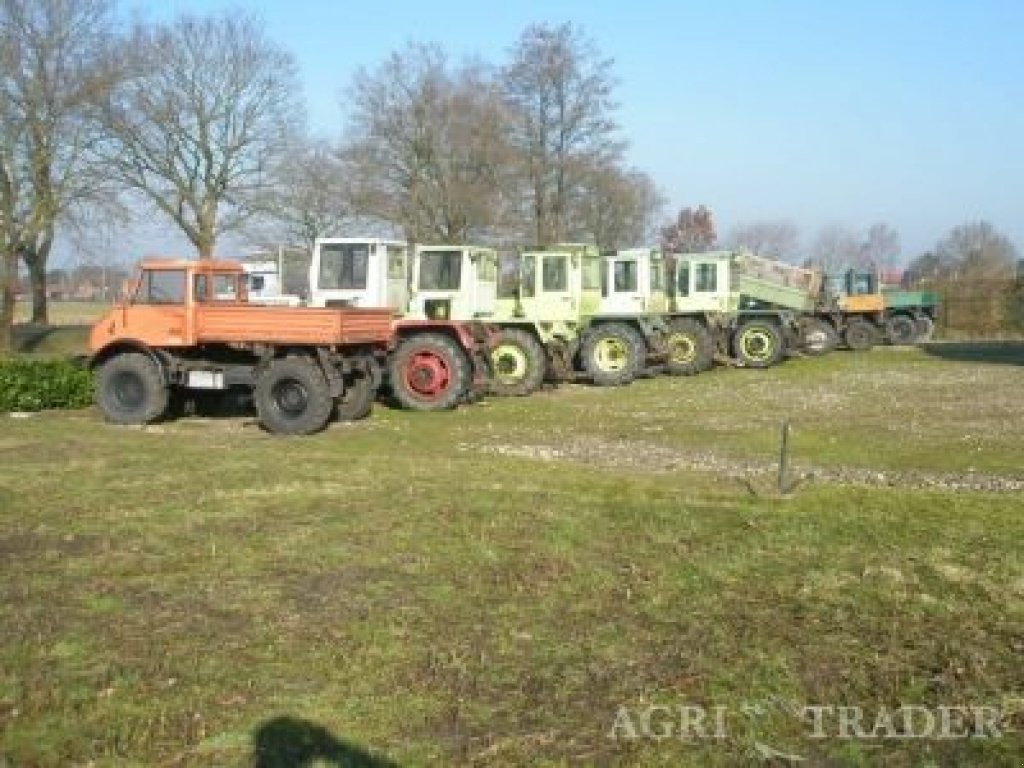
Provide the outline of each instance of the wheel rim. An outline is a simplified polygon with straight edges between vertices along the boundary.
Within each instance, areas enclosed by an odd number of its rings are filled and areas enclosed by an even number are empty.
[[[517,345],[509,343],[502,343],[492,352],[492,361],[495,378],[506,383],[517,382],[525,378],[529,367],[528,357],[523,349]]]
[[[615,338],[603,338],[596,343],[594,356],[597,366],[602,372],[620,372],[628,366],[629,356],[627,346],[622,340]]]
[[[741,339],[741,346],[745,356],[752,361],[763,362],[770,360],[774,351],[774,339],[768,331],[760,328],[753,328],[744,332]]]
[[[674,332],[669,337],[668,342],[670,362],[678,364],[685,364],[693,362],[697,355],[697,345],[695,340],[691,335],[680,332]]]
[[[145,387],[141,377],[131,371],[123,371],[116,374],[113,378],[111,385],[114,398],[118,407],[126,411],[133,411],[142,407],[145,399]]]
[[[451,381],[450,367],[442,356],[431,352],[424,351],[412,355],[405,366],[404,377],[407,387],[419,396],[428,399],[440,398],[449,388]]]
[[[277,410],[287,418],[295,418],[302,415],[309,408],[309,393],[305,386],[302,382],[292,378],[286,378],[274,383],[271,392],[271,396]]]

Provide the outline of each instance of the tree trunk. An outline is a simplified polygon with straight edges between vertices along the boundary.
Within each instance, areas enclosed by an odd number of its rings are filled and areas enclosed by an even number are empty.
[[[197,246],[198,256],[200,260],[208,259],[212,259],[213,255],[214,245],[212,241],[201,241]]]
[[[25,249],[22,255],[29,272],[32,296],[32,309],[31,322],[35,324],[48,324],[47,273],[48,259],[52,247],[53,237],[53,230],[50,226],[43,234],[37,245],[34,249]]]
[[[14,307],[18,278],[18,252],[12,248],[3,253],[3,283],[0,289],[0,353],[8,352],[13,349],[13,331]]]

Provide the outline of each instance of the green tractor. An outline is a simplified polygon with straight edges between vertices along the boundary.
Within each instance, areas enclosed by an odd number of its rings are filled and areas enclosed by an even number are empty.
[[[699,373],[711,367],[716,357],[748,368],[763,368],[777,364],[796,339],[795,320],[791,312],[774,309],[742,309],[737,288],[738,271],[737,254],[727,251],[687,254],[664,254],[659,249],[642,248],[620,251],[606,257],[608,271],[601,311],[634,307],[651,317],[658,318],[664,327],[664,370],[674,375]]]
[[[447,246],[416,246],[412,274],[411,315],[431,319],[480,319],[499,330],[492,356],[492,391],[502,395],[526,395],[538,389],[545,380],[569,380],[583,377],[602,387],[629,384],[642,370],[642,362],[659,358],[662,328],[658,318],[647,316],[640,310],[619,311],[602,306],[603,259],[592,245],[564,245],[499,254],[485,247]]]

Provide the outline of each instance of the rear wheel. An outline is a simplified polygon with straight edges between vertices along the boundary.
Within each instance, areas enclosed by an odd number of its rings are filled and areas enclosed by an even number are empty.
[[[929,317],[923,315],[915,319],[915,342],[925,342],[931,339],[934,329],[934,321]]]
[[[374,399],[376,394],[370,376],[364,371],[356,371],[345,378],[345,390],[341,397],[337,398],[335,404],[335,414],[340,421],[353,421],[365,418],[371,413]]]
[[[904,315],[897,315],[890,318],[887,323],[888,338],[891,344],[896,345],[905,345],[912,344],[915,340],[917,333],[916,327],[914,321],[911,317]]]
[[[423,333],[410,336],[401,341],[389,361],[389,376],[392,393],[402,407],[413,410],[428,411],[454,408],[469,389],[472,381],[470,362],[461,348],[449,337],[441,333]]]
[[[596,386],[618,386],[628,384],[634,379],[640,363],[638,351],[642,344],[631,329],[619,323],[610,323],[597,326],[588,331],[582,346],[581,355],[584,369]]]
[[[324,428],[330,418],[334,404],[326,378],[317,364],[307,357],[287,357],[272,361],[268,368],[257,378],[254,389],[254,397],[260,421],[267,430],[273,433],[293,435],[314,433]]]
[[[752,368],[766,368],[777,364],[782,358],[784,350],[782,335],[777,325],[770,321],[756,319],[747,321],[738,328],[733,337],[733,354],[744,366]]]
[[[491,353],[492,371],[491,391],[497,395],[512,396],[521,396],[530,394],[540,387],[546,374],[547,364],[545,353],[539,341],[530,332],[520,329],[502,329],[498,334],[498,341]]]
[[[670,375],[692,375],[709,369],[713,362],[712,340],[706,328],[698,322],[689,318],[677,318],[671,321],[666,336],[666,344],[668,351],[667,370]]]
[[[858,351],[866,351],[871,349],[875,344],[877,340],[877,333],[875,328],[868,322],[861,320],[853,320],[848,324],[844,334],[844,341],[851,350]]]
[[[834,327],[827,321],[815,318],[809,320],[804,324],[802,335],[803,349],[807,354],[817,356],[823,355],[834,350],[838,343],[838,336]]]
[[[125,353],[116,355],[108,360],[101,366],[96,379],[95,392],[97,402],[106,419],[114,424],[145,424],[158,420],[168,411],[169,393],[167,385],[157,363],[148,355],[140,353]]]

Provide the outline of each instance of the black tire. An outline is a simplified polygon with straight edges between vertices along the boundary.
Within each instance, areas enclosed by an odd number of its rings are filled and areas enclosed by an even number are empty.
[[[450,337],[442,333],[430,332],[411,335],[402,340],[387,362],[391,392],[400,406],[409,410],[428,411],[452,409],[468,394],[472,384],[471,363],[463,349]]]
[[[802,327],[802,348],[807,355],[818,356],[826,354],[834,350],[838,344],[838,335],[832,324],[819,318],[813,318],[806,321]]]
[[[371,377],[364,371],[356,371],[345,377],[345,391],[335,402],[335,417],[341,421],[355,421],[368,417],[372,411],[373,404],[376,394]]]
[[[929,341],[933,335],[935,325],[933,320],[927,316],[923,315],[915,319],[915,334],[914,343],[921,343]]]
[[[691,318],[676,318],[670,321],[666,336],[666,344],[668,351],[666,370],[671,375],[693,375],[710,369],[713,364],[713,344],[710,334],[702,324]]]
[[[595,386],[622,386],[632,382],[641,363],[639,351],[643,343],[632,329],[620,323],[607,323],[595,326],[586,332],[581,349],[581,361],[585,371]]]
[[[324,428],[330,419],[334,406],[327,380],[319,366],[308,357],[291,356],[272,361],[268,368],[257,377],[254,389],[254,399],[261,423],[271,434],[302,435],[314,433]]]
[[[158,420],[167,413],[170,399],[168,385],[157,363],[148,355],[140,353],[122,353],[108,359],[100,368],[96,377],[95,392],[96,400],[106,419],[114,424],[147,424]]]
[[[889,318],[887,322],[887,335],[889,343],[895,345],[908,345],[913,343],[917,334],[916,327],[913,319],[906,315],[896,315]]]
[[[762,319],[750,319],[739,325],[732,338],[732,347],[734,356],[744,367],[755,368],[766,368],[776,365],[783,357],[785,350],[783,338],[780,328],[773,321]]]
[[[855,351],[866,351],[871,349],[877,342],[878,334],[874,326],[865,321],[856,319],[849,322],[844,333],[844,341],[847,347]]]
[[[540,388],[547,373],[547,359],[544,349],[534,335],[522,329],[506,328],[499,331],[496,345],[491,354],[492,375],[490,389],[493,394],[504,396],[523,396],[528,395]]]

